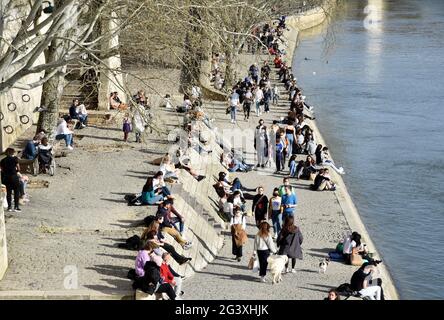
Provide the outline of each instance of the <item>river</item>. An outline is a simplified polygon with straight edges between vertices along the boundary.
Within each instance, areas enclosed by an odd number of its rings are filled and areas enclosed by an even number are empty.
[[[302,32],[293,63],[295,74],[309,104],[314,105],[319,128],[329,147],[335,162],[346,170],[344,179],[350,194],[370,234],[390,271],[402,299],[444,299],[444,174],[444,107],[444,0],[345,0],[340,17],[335,17],[329,25]]]

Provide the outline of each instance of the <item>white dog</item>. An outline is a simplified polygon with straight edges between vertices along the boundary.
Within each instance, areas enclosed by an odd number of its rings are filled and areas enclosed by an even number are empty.
[[[326,272],[326,270],[330,261],[330,259],[329,258],[325,258],[320,262],[319,267],[319,273],[321,273],[321,272],[325,274]]]
[[[285,266],[288,262],[288,256],[286,255],[278,255],[274,256],[270,256],[267,260],[273,280],[272,283],[274,284],[279,282],[282,281],[282,273],[285,269]]]

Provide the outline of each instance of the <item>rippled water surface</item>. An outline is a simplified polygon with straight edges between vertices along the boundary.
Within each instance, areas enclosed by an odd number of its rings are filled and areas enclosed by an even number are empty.
[[[314,105],[319,126],[337,164],[344,167],[347,173],[344,178],[350,193],[372,237],[388,266],[403,299],[444,299],[444,65],[444,0],[417,0],[348,0],[343,15],[334,19],[332,28],[334,37],[328,36],[326,28],[319,28],[305,32],[301,36],[294,63],[295,73],[309,103]]]

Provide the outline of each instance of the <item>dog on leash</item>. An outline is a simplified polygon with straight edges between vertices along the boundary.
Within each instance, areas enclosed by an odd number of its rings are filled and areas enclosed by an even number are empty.
[[[329,263],[330,261],[330,259],[329,258],[325,258],[320,262],[319,267],[319,273],[321,273],[321,272],[325,274]]]
[[[272,282],[273,284],[278,283],[282,281],[282,273],[285,269],[285,266],[288,262],[288,256],[286,255],[277,255],[275,256],[270,256],[267,260],[269,268],[270,266],[270,271],[272,275]]]

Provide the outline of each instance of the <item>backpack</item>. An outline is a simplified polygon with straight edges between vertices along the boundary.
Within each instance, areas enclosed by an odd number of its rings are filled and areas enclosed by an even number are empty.
[[[128,194],[124,196],[124,198],[127,202],[129,207],[130,206],[138,206],[142,205],[142,204],[139,198],[136,194]]]
[[[136,278],[136,274],[135,269],[131,269],[128,271],[127,278],[131,280],[135,280]]]
[[[337,287],[336,290],[338,293],[338,294],[346,296],[350,296],[355,294],[355,293],[354,289],[353,291],[350,284],[348,283],[344,283]]]

